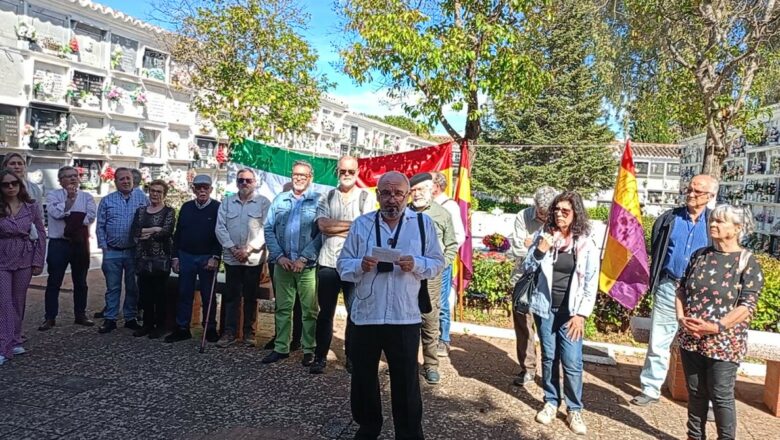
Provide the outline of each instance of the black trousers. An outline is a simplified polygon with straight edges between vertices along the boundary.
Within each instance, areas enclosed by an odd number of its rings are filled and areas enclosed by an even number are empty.
[[[165,329],[167,303],[166,292],[167,281],[169,277],[169,272],[161,272],[155,273],[141,272],[138,276],[139,297],[140,308],[144,313],[143,326],[148,329],[158,328],[160,331]]]
[[[345,304],[349,315],[349,307],[355,288],[354,283],[341,280],[335,268],[320,266],[317,272],[317,297],[320,311],[317,318],[316,329],[316,342],[315,357],[326,359],[332,340],[335,311],[337,306],[339,292],[343,292]],[[350,357],[351,334],[353,325],[348,316],[345,334],[345,350],[346,358]]]
[[[718,437],[719,440],[730,440],[735,438],[737,424],[734,392],[737,372],[739,364],[735,362],[722,361],[704,356],[698,353],[680,349],[681,359],[686,378],[689,396],[687,429],[689,438],[696,440],[706,439],[705,429],[707,421],[708,402],[712,401]]]
[[[245,339],[254,337],[254,326],[257,316],[258,309],[257,304],[257,292],[262,266],[242,266],[225,264],[226,284],[223,296],[224,323],[223,328],[224,332],[236,335],[239,318],[241,300],[243,297],[243,334]]]
[[[354,439],[376,439],[380,435],[383,422],[378,373],[378,368],[381,355],[384,351],[390,371],[392,412],[396,439],[424,439],[422,427],[422,417],[423,409],[419,381],[418,360],[417,360],[420,343],[420,323],[411,325],[355,325],[352,332],[352,347],[351,360],[353,364],[353,370],[351,382],[351,409],[353,418],[359,427]]]
[[[292,337],[291,342],[296,342],[300,345],[302,334],[302,312],[300,300],[299,296],[296,293],[296,297],[293,309],[293,314]],[[269,275],[273,280],[274,263],[268,263]],[[271,341],[275,341],[275,334],[271,340]],[[268,342],[272,345],[274,343]]]

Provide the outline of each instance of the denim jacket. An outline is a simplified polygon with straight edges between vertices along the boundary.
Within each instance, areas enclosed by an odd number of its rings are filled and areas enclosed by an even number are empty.
[[[269,260],[275,263],[281,256],[290,257],[290,249],[285,248],[289,241],[285,235],[289,218],[293,207],[296,201],[291,190],[280,194],[275,197],[270,207],[264,226],[265,241],[269,252]],[[296,253],[307,260],[307,267],[314,267],[317,262],[319,252],[322,245],[322,237],[315,221],[318,203],[321,195],[309,189],[304,194],[300,214],[300,234]]]
[[[591,313],[595,304],[598,286],[599,264],[599,250],[591,237],[581,237],[574,241],[576,264],[575,271],[571,279],[568,300],[568,306],[571,316],[577,315],[588,317]],[[524,271],[535,271],[541,266],[535,291],[532,294],[529,307],[531,312],[545,319],[549,318],[551,312],[553,268],[553,257],[552,252],[547,252],[541,260],[537,260],[534,254],[540,240],[541,231],[537,231],[533,237],[533,243],[529,249],[524,262]]]

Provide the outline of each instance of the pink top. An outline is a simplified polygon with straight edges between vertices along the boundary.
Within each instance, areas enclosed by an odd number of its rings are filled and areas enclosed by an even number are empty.
[[[0,217],[0,270],[14,270],[31,267],[44,267],[46,235],[40,212],[41,211],[37,203],[25,203],[16,215]],[[30,240],[29,236],[32,225],[37,229],[38,240]]]

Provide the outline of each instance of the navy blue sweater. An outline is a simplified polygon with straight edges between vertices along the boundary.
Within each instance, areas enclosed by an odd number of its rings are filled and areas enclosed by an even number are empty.
[[[221,256],[223,249],[216,236],[215,229],[220,202],[212,200],[210,204],[201,210],[197,208],[194,199],[183,204],[179,212],[176,228],[173,237],[173,258],[178,257],[179,250],[196,255],[206,255]]]

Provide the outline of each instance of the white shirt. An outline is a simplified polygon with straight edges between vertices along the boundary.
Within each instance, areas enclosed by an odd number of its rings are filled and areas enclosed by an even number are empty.
[[[401,325],[416,324],[421,322],[418,298],[421,280],[435,277],[444,269],[445,261],[432,219],[427,214],[422,214],[425,236],[425,256],[421,255],[421,237],[416,213],[407,208],[404,212],[396,248],[403,255],[412,255],[414,259],[414,269],[410,272],[404,272],[395,264],[393,272],[379,273],[375,270],[367,273],[362,270],[361,263],[364,256],[370,256],[377,244],[375,222],[378,212],[372,212],[358,217],[352,224],[337,263],[337,270],[342,280],[356,283],[356,290],[353,297],[350,316],[355,325]],[[395,236],[395,232],[380,217],[380,242],[383,247],[389,247],[387,241]]]
[[[361,188],[354,188],[347,196],[347,201],[345,202],[341,193],[338,188],[333,190],[334,192],[331,203],[328,200],[330,192],[321,195],[319,202],[315,222],[321,218],[326,218],[341,221],[352,221],[362,214],[375,211],[376,207],[376,198],[374,193]],[[345,238],[337,235],[329,235],[322,233],[323,243],[319,255],[318,261],[319,265],[332,268],[336,267],[336,262],[343,245]],[[360,197],[364,191],[366,194],[363,209],[364,212],[360,212]]]
[[[456,202],[445,194],[441,193],[433,199],[433,200],[447,210],[451,217],[453,222],[455,238],[459,248],[462,246],[466,239],[466,234],[464,225],[462,220],[460,208]]]
[[[243,204],[238,195],[231,196],[224,200],[219,207],[215,231],[217,239],[223,247],[223,261],[229,265],[257,266],[261,262],[261,258],[265,248],[264,225],[270,206],[270,201],[264,196],[256,194]],[[235,246],[243,247],[249,246],[252,250],[246,262],[240,262],[234,258],[230,249]]]
[[[65,218],[69,216],[71,212],[82,212],[86,214],[83,223],[88,226],[96,220],[96,205],[94,199],[89,193],[77,189],[76,199],[68,212],[65,208],[67,193],[65,189],[50,191],[46,196],[46,200],[48,216],[48,238],[53,239],[58,239],[63,238],[66,223]]]

